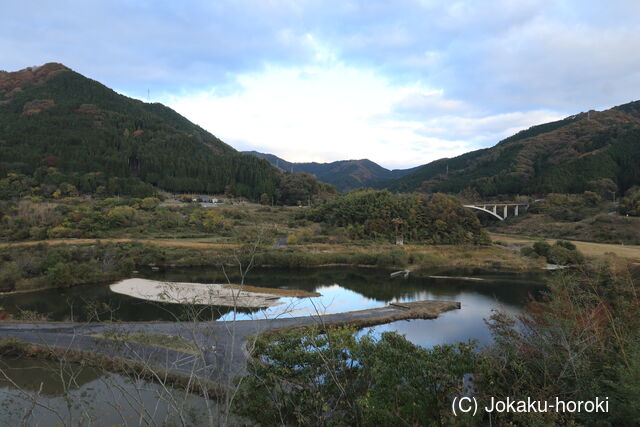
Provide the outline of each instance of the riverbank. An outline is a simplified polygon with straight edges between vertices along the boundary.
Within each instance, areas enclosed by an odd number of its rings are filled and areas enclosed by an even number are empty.
[[[313,244],[278,247],[263,245],[255,249],[250,246],[210,244],[196,242],[137,240],[95,240],[78,242],[72,239],[52,241],[16,243],[0,246],[0,254],[5,261],[0,267],[0,289],[4,294],[41,291],[45,289],[62,288],[86,284],[121,280],[131,277],[133,271],[144,266],[166,269],[176,267],[212,267],[248,265],[251,260],[254,267],[301,268],[331,266],[359,266],[426,271],[437,268],[444,269],[474,268],[525,272],[538,270],[544,266],[539,261],[524,257],[509,249],[494,245],[409,245],[399,246],[376,242],[361,242],[350,244]]]
[[[41,322],[20,323],[16,322],[0,323],[0,356],[41,358],[69,363],[83,363],[108,370],[146,378],[199,391],[204,388],[218,396],[225,389],[218,384],[229,384],[230,379],[246,374],[249,338],[262,334],[302,327],[316,326],[322,328],[344,326],[363,327],[410,319],[432,319],[447,311],[460,309],[460,303],[452,301],[418,301],[379,308],[324,315],[237,321],[207,322],[109,323],[69,324]],[[200,350],[185,352],[163,346],[150,345],[151,340],[141,340],[140,336],[179,336],[188,339]],[[114,340],[114,336],[126,337],[137,336],[135,341],[123,339]]]

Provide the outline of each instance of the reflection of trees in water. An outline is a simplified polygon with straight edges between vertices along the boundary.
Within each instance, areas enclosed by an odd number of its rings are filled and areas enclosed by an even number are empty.
[[[0,361],[0,369],[13,380],[8,382],[4,376],[0,376],[0,388],[21,389],[27,391],[35,392],[48,397],[61,397],[70,389],[77,389],[105,375],[96,369],[77,365],[68,365],[62,370],[59,363],[44,360],[11,358],[3,357]],[[65,390],[65,383],[68,388]]]
[[[324,286],[331,286],[335,284],[368,298],[383,302],[405,297],[409,298],[418,293],[430,292],[436,298],[452,299],[464,292],[472,292],[513,305],[522,305],[530,295],[537,296],[543,287],[544,276],[536,274],[499,273],[475,270],[433,271],[426,273],[411,273],[408,279],[389,279],[390,270],[382,269],[341,267],[337,268],[298,269],[264,268],[252,270],[247,277],[247,284],[264,287],[298,289],[313,292]],[[64,290],[54,290],[35,293],[8,296],[2,299],[2,306],[13,314],[25,309],[49,314],[51,320],[73,320],[77,321],[98,320],[144,321],[161,320],[187,320],[193,316],[189,309],[179,305],[144,301],[111,292],[106,285],[94,286],[81,286]],[[227,279],[220,271],[210,268],[177,268],[160,272],[142,271],[140,276],[155,280],[201,283],[225,283]],[[215,320],[232,311],[231,307],[212,306],[201,312],[201,320]],[[485,278],[481,283],[454,279],[430,279],[427,275],[471,276]],[[238,313],[257,313],[260,309],[238,308]],[[231,283],[240,279],[233,272],[228,272]]]
[[[195,424],[182,422],[187,416],[202,420],[206,420],[209,411],[219,412],[219,406],[215,401],[171,387],[164,381],[149,382],[135,375],[128,377],[67,362],[64,358],[54,361],[0,358],[0,425],[201,425],[212,424],[203,421]]]
[[[171,321],[192,319],[192,309],[183,305],[145,301],[111,292],[108,286],[80,286],[66,290],[62,293],[57,290],[40,292],[31,294],[13,295],[4,298],[1,305],[14,316],[18,316],[21,310],[29,310],[41,313],[46,313],[50,320],[81,321],[131,321],[144,320],[149,321],[158,320]],[[219,306],[209,306],[201,311],[200,320],[215,320],[232,311],[233,307]],[[259,310],[248,308],[237,308],[240,313],[251,313]]]

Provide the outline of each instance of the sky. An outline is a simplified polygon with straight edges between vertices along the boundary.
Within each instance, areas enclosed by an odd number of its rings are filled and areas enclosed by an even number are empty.
[[[167,105],[239,150],[270,152],[290,161],[327,161],[368,158],[388,168],[407,168],[492,145],[522,129],[592,109],[601,110],[640,98],[640,1],[634,0],[434,0],[396,1],[232,0],[173,1],[155,0],[23,0],[19,2],[0,0],[0,69],[11,71],[57,61],[126,95]]]

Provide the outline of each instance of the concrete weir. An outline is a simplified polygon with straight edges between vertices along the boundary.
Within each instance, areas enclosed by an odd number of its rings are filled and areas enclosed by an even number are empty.
[[[447,311],[460,309],[460,303],[452,301],[418,301],[414,302],[394,302],[385,307],[340,313],[297,317],[285,317],[236,321],[192,322],[64,323],[60,322],[0,322],[0,339],[13,338],[62,354],[76,353],[74,360],[82,360],[84,353],[88,360],[95,360],[96,354],[129,362],[134,366],[170,373],[178,377],[193,377],[215,384],[225,383],[229,378],[245,374],[251,338],[261,334],[308,326],[330,327],[351,325],[357,327],[373,326],[400,320],[419,319],[432,319]],[[175,350],[127,341],[126,337],[134,334],[158,334],[181,337],[195,343],[200,350],[200,355],[189,354]],[[105,338],[116,336],[120,339]]]

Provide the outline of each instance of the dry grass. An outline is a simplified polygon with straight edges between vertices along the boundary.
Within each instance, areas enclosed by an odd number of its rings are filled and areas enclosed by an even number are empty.
[[[263,332],[263,335],[268,335],[280,333],[284,331],[303,328],[314,328],[318,327],[327,328],[333,328],[347,326],[354,327],[359,329],[403,320],[422,319],[434,319],[444,312],[455,310],[461,308],[461,302],[451,301],[424,300],[411,302],[393,303],[386,307],[377,308],[341,313],[334,315],[328,315],[320,316],[317,323],[311,325],[307,324],[294,325],[273,329]],[[371,313],[381,312],[378,316],[362,317],[358,315],[364,312]],[[390,308],[396,310],[389,312]]]
[[[292,246],[278,249],[267,249],[263,254],[292,251],[291,256],[302,254],[309,259],[300,261],[299,267],[350,266],[370,266],[419,269],[446,268],[469,268],[496,269],[516,271],[531,271],[543,267],[539,261],[524,257],[512,250],[494,245],[485,246],[463,245],[438,245],[408,244],[401,246],[379,242],[352,242],[339,244],[335,243],[327,244],[318,243]],[[197,242],[180,239],[173,240],[116,238],[117,239],[62,239],[9,243],[0,243],[0,247],[34,246],[39,244],[56,245],[75,245],[103,243],[136,242],[167,247],[202,250],[229,251],[239,248],[241,244],[228,244]],[[403,261],[397,265],[387,258],[403,252],[411,258],[408,263]],[[283,256],[279,259],[265,261],[261,266],[281,266],[283,262],[288,262],[287,257]],[[287,291],[275,291],[271,289],[263,292],[286,296],[299,296],[297,295],[285,295]],[[319,259],[326,259],[326,262],[313,262],[317,254]]]
[[[571,240],[572,243],[575,244],[578,250],[588,257],[607,257],[612,254],[619,257],[635,261],[640,261],[640,246],[634,245],[622,245],[599,243],[576,241]],[[508,244],[519,245],[529,245],[538,240],[546,240],[552,243],[558,239],[543,239],[535,237],[525,236],[506,235],[494,233],[489,233],[493,241],[500,241]]]
[[[138,333],[136,334],[123,334],[113,335],[109,334],[103,335],[100,334],[91,336],[98,338],[129,342],[168,349],[182,352],[183,353],[196,355],[200,354],[200,350],[196,344],[184,338],[177,336],[173,336],[162,334],[146,334]]]
[[[35,241],[29,241],[10,243],[0,243],[0,247],[25,246],[33,246],[41,244],[54,245],[68,244],[71,245],[105,243],[122,243],[135,242],[145,244],[152,244],[162,246],[196,248],[236,248],[241,246],[238,244],[232,244],[212,243],[200,242],[185,240],[142,239],[124,238],[79,239],[71,239],[55,239]]]

